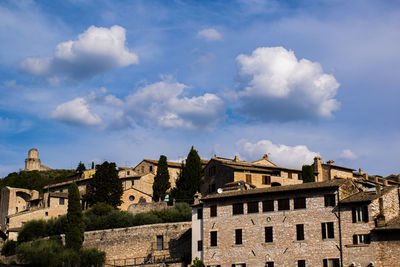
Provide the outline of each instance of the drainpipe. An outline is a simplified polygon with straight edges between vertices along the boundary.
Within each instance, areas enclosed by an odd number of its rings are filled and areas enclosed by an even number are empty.
[[[341,214],[340,197],[340,189],[338,188],[337,198],[338,208],[338,218],[339,242],[340,260],[340,266],[343,267],[343,255],[342,238],[341,221]]]

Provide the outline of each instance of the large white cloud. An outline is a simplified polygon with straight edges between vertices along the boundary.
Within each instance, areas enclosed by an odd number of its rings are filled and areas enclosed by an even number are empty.
[[[333,112],[339,108],[339,104],[335,97],[339,84],[333,75],[325,74],[320,64],[306,59],[298,60],[293,51],[289,51],[282,47],[260,47],[253,51],[250,56],[242,54],[237,57],[241,87],[237,95],[241,102],[240,110],[242,113],[256,119],[265,121],[276,120],[289,120],[319,118],[327,118],[331,117]]]
[[[356,160],[358,157],[354,152],[349,149],[344,149],[340,155],[338,156],[342,159],[347,160]]]
[[[314,156],[319,156],[319,153],[311,151],[305,145],[289,146],[281,144],[275,144],[268,140],[261,140],[255,143],[252,143],[244,139],[243,139],[239,141],[238,140],[237,145],[241,153],[242,154],[251,159],[256,159],[260,158],[264,154],[268,154],[271,161],[280,166],[288,167],[301,168],[305,164],[312,164]]]
[[[51,80],[62,78],[77,80],[81,80],[93,77],[95,75],[120,67],[124,67],[129,65],[138,63],[138,56],[134,53],[128,50],[125,43],[126,39],[124,28],[116,25],[109,28],[97,27],[93,26],[89,27],[86,31],[78,36],[77,40],[65,42],[58,44],[52,57],[42,58],[37,58],[33,57],[25,59],[19,66],[22,70],[35,75],[44,77]]]
[[[50,117],[57,120],[68,123],[89,126],[96,126],[101,125],[102,121],[100,117],[96,114],[90,112],[89,106],[84,98],[79,97],[67,102],[63,103],[57,106],[55,110],[51,112]]]
[[[207,93],[203,95],[195,97],[188,97],[182,96],[187,86],[167,78],[159,82],[147,85],[127,97],[126,102],[126,114],[138,123],[146,125],[156,125],[168,128],[200,129],[213,128],[220,118],[224,116],[223,103],[221,99],[216,95]]]

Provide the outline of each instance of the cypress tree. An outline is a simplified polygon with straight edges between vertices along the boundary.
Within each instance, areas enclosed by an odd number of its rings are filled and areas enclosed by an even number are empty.
[[[94,169],[95,168],[93,160],[91,164],[91,169]]]
[[[193,199],[193,195],[199,190],[202,183],[202,170],[201,161],[197,151],[192,147],[187,157],[185,167],[184,165],[182,176],[178,179],[176,183],[177,190],[177,198],[186,201],[190,201]]]
[[[315,177],[313,169],[313,167],[309,165],[303,165],[302,168],[302,173],[303,183],[314,182],[315,182]]]
[[[76,172],[82,174],[80,173],[84,173],[82,172],[86,170],[86,169],[85,165],[80,161],[76,169]]]
[[[153,189],[153,200],[155,201],[159,201],[159,199],[163,200],[165,197],[167,191],[171,186],[170,182],[169,181],[170,177],[169,175],[168,168],[167,157],[163,155],[161,155],[158,162],[157,174],[154,178]]]
[[[116,169],[116,164],[105,161],[102,165],[96,165],[96,171],[93,177],[89,182],[87,186],[87,190],[86,199],[90,205],[101,202],[108,204],[116,208],[118,206],[122,203],[121,198],[123,191],[122,183],[118,176],[118,172]]]
[[[80,201],[80,195],[78,187],[76,183],[72,183],[69,188],[68,195],[68,201],[67,222],[68,220],[67,228],[65,236],[66,244],[67,248],[70,248],[76,250],[80,250],[82,246],[84,240],[84,236],[85,224],[83,220],[82,209]]]

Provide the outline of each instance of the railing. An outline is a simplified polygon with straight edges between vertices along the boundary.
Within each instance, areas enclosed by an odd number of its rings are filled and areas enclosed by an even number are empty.
[[[109,267],[134,266],[141,266],[149,264],[163,263],[167,263],[180,262],[183,260],[180,258],[171,258],[171,257],[167,255],[162,255],[164,256],[152,256],[144,257],[132,258],[118,259],[108,260],[106,261],[105,266]]]

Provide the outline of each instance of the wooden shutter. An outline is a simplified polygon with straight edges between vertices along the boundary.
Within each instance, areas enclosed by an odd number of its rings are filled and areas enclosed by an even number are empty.
[[[354,207],[352,207],[352,222],[355,223],[356,223],[356,208]]]
[[[328,267],[328,261],[329,260],[325,259],[323,261],[323,267]]]
[[[357,235],[353,235],[353,244],[357,245],[358,244],[358,240]]]
[[[325,223],[321,223],[322,237],[322,239],[326,239],[326,224]]]

